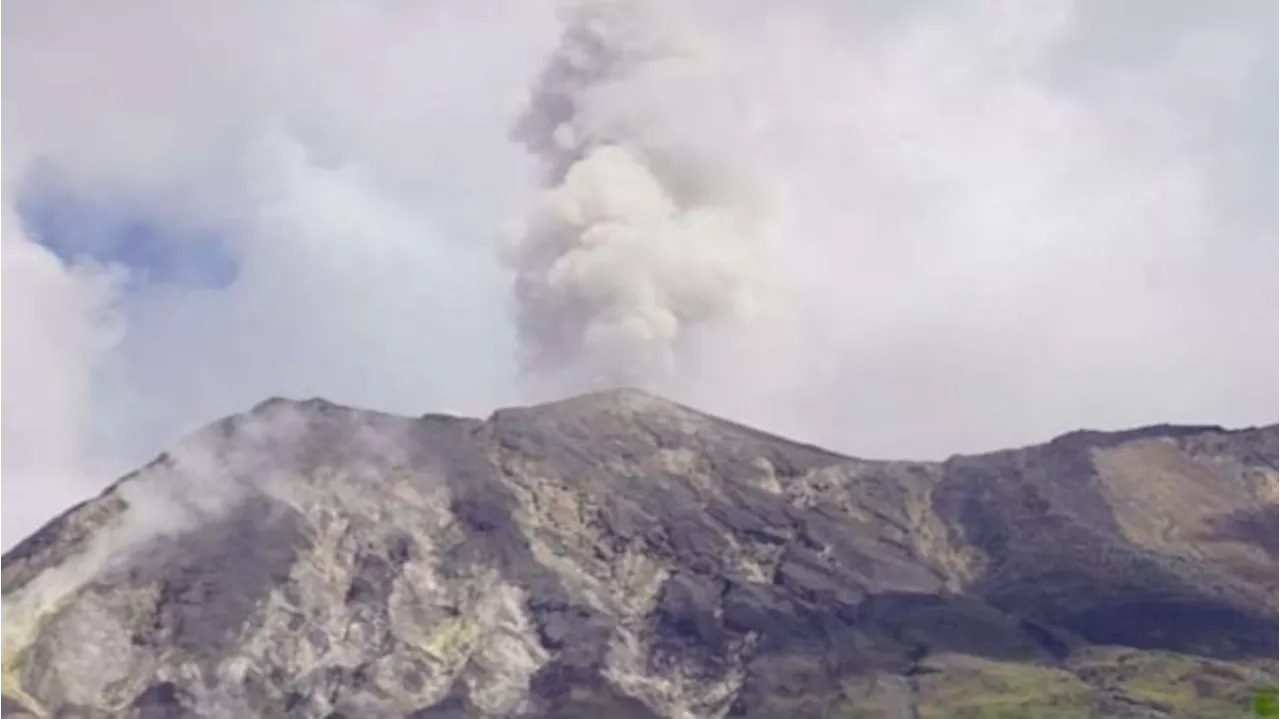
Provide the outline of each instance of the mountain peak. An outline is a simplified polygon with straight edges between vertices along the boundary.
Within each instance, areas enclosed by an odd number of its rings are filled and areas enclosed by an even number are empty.
[[[1033,716],[1067,707],[1112,716],[1210,716],[1228,711],[1241,694],[1276,671],[1276,429],[1165,428],[1068,435],[1045,445],[931,463],[861,461],[744,427],[635,389],[612,389],[532,407],[499,410],[486,420],[431,415],[412,419],[311,400],[272,399],[193,434],[152,463],[57,519],[4,556],[4,711],[44,715],[202,716],[768,717],[980,715],[992,699]],[[1145,688],[1163,682],[1174,688],[1155,702]]]
[[[1077,430],[1056,437],[1050,442],[1062,444],[1080,443],[1098,445],[1115,445],[1130,441],[1146,439],[1176,439],[1208,433],[1225,433],[1229,431],[1219,425],[1179,425],[1163,423],[1128,429],[1107,431],[1091,429]]]
[[[630,416],[638,414],[664,415],[681,414],[689,415],[700,414],[685,406],[648,391],[630,387],[617,387],[588,392],[561,399],[524,407],[506,408],[498,412],[520,412],[556,416],[611,414]]]

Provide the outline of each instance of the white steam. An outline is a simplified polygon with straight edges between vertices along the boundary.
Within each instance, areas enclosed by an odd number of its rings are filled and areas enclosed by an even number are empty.
[[[586,2],[562,8],[563,35],[515,129],[515,136],[542,161],[548,184],[505,258],[516,273],[517,329],[528,371],[580,384],[651,384],[671,375],[679,363],[682,347],[700,327],[738,316],[747,309],[761,279],[762,191],[752,174],[745,116],[714,60],[714,55],[681,18],[657,5],[623,1]]]
[[[96,264],[67,268],[49,251],[29,239],[11,207],[0,208],[0,244],[3,260],[0,270],[0,316],[4,329],[3,375],[11,380],[0,404],[0,413],[4,448],[3,473],[11,479],[3,488],[11,508],[3,515],[10,525],[20,523],[28,531],[34,530],[29,506],[45,503],[66,508],[100,488],[97,483],[84,481],[85,468],[94,464],[87,456],[88,438],[96,428],[86,421],[87,409],[93,402],[93,380],[106,355],[120,338],[120,322],[110,308],[118,283],[118,274]],[[4,534],[6,547],[11,535]]]

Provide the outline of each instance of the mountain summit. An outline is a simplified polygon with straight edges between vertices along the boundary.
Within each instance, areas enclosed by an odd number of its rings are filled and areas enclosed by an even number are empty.
[[[864,461],[782,439],[636,391],[619,389],[535,407],[499,410],[486,420],[433,415],[410,419],[318,401],[273,400],[209,426],[29,537],[3,557],[3,707],[6,716],[252,717],[622,717],[1218,717],[1239,714],[1254,686],[1273,680],[1277,667],[1277,428],[1155,427],[1119,433],[1077,432],[1038,446],[933,462]]]

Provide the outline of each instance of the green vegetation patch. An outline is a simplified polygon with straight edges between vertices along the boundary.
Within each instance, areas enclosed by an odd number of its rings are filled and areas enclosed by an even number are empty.
[[[1090,687],[1069,671],[1035,664],[994,661],[965,655],[942,655],[928,659],[919,678],[919,714],[922,719],[1073,719],[1092,716],[1094,692]]]
[[[1262,687],[1255,691],[1251,703],[1251,707],[1255,715],[1259,717],[1280,717],[1280,699],[1276,685]]]
[[[1186,719],[1212,719],[1247,716],[1258,688],[1274,681],[1275,666],[1255,661],[1229,662],[1167,652],[1109,648],[1094,648],[1082,653],[1073,663],[1073,668],[1091,683],[1132,703],[1143,705]]]

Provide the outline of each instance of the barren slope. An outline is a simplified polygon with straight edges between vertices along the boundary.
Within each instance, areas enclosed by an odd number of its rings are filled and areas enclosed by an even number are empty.
[[[485,421],[439,416],[402,418],[311,401],[274,400],[205,429],[98,497],[67,512],[3,557],[5,710],[53,716],[542,717],[1174,717],[1217,716],[1243,708],[1248,690],[1276,674],[1277,429],[1151,428],[1122,433],[1078,432],[1035,447],[933,463],[861,461],[777,438],[634,391],[613,391],[543,406],[499,411]]]

